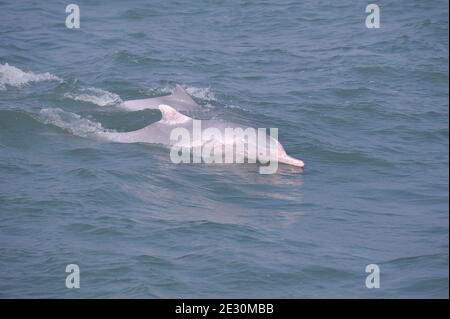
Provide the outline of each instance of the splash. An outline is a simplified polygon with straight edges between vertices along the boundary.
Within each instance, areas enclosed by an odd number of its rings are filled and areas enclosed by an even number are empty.
[[[163,87],[153,87],[148,89],[142,90],[140,90],[141,93],[154,97],[163,95],[167,95],[173,93],[173,88],[171,88],[171,87],[167,85]]]
[[[92,103],[102,107],[106,106],[110,106],[119,105],[123,102],[119,95],[102,89],[90,87],[88,88],[84,88],[80,89],[80,93],[68,93],[64,94],[65,97],[76,101],[80,101]]]
[[[79,115],[74,113],[64,111],[59,108],[45,108],[40,111],[39,118],[42,122],[46,124],[50,124],[58,127],[75,135],[82,137],[86,137],[102,133],[116,132],[113,130],[104,129],[100,123],[91,121],[87,119],[83,118]]]
[[[50,81],[54,81],[63,82],[60,78],[47,72],[45,73],[41,73],[25,72],[18,68],[5,63],[6,64],[0,64],[0,90],[6,90],[6,86],[21,87],[31,82]]]
[[[204,88],[189,86],[182,85],[187,92],[187,93],[196,98],[205,101],[216,101],[215,95],[210,88]],[[164,95],[168,95],[174,92],[174,87],[168,85],[161,87],[156,87],[140,91],[143,93],[152,97],[156,97]]]

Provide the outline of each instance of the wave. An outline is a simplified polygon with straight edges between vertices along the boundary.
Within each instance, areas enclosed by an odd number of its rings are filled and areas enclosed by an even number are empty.
[[[18,68],[5,63],[6,64],[0,64],[0,90],[6,90],[6,86],[21,87],[31,82],[50,81],[54,81],[63,82],[60,78],[54,75],[47,72],[43,73],[26,72]]]
[[[91,87],[86,88],[82,88],[79,93],[64,93],[64,97],[77,101],[80,101],[92,103],[102,107],[106,106],[110,106],[119,105],[123,103],[123,101],[120,96],[114,93],[102,89]]]
[[[39,120],[46,124],[50,124],[56,126],[77,136],[86,137],[94,135],[100,133],[105,133],[116,132],[113,130],[106,129],[102,127],[101,123],[96,122],[83,118],[79,115],[71,112],[67,112],[59,108],[45,108],[40,111],[39,116]]]

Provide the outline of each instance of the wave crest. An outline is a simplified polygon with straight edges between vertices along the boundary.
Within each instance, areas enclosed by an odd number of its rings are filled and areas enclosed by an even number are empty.
[[[31,82],[50,81],[54,81],[63,82],[60,78],[54,75],[47,72],[43,73],[25,72],[18,68],[5,63],[6,64],[0,64],[0,90],[5,90],[6,86],[21,87]]]
[[[65,97],[76,101],[80,101],[87,102],[95,104],[99,106],[110,106],[119,105],[123,103],[123,102],[119,95],[102,89],[90,87],[86,88],[80,89],[80,93],[68,93],[64,94]]]
[[[101,123],[96,122],[83,118],[79,115],[74,113],[64,111],[59,108],[45,108],[40,111],[40,115],[39,119],[44,123],[53,125],[58,127],[73,134],[81,137],[85,137],[101,133],[114,132],[113,130],[109,130],[102,127]]]

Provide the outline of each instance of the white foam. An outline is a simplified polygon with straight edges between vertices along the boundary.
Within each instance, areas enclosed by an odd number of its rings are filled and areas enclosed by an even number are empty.
[[[199,99],[209,101],[216,101],[216,99],[215,95],[211,90],[210,88],[189,87],[188,87],[186,87],[185,90],[191,95]]]
[[[247,111],[245,108],[237,105],[232,104],[229,104],[225,105],[225,108],[232,109],[238,109],[242,110]]]
[[[63,95],[66,97],[78,101],[80,101],[92,103],[102,107],[107,106],[119,105],[123,103],[123,102],[119,95],[102,89],[90,87],[88,88],[82,88],[79,93],[67,93]]]
[[[108,130],[102,127],[100,123],[91,121],[87,119],[83,118],[79,115],[74,113],[64,111],[59,108],[45,108],[40,111],[40,115],[39,119],[46,124],[50,124],[54,125],[75,135],[83,137],[100,133],[113,132],[113,130]]]
[[[6,64],[0,64],[0,90],[5,90],[7,86],[21,87],[31,82],[50,81],[54,81],[63,82],[60,78],[47,72],[45,73],[41,73],[25,72],[18,68],[5,63]]]
[[[141,90],[141,92],[148,95],[155,96],[165,95],[173,93],[173,88],[167,85],[163,87],[152,87],[148,89],[144,90]]]

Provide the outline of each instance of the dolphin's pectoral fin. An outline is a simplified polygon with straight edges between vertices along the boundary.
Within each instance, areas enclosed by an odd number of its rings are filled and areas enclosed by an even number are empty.
[[[162,117],[161,122],[164,122],[170,124],[176,124],[183,123],[191,119],[191,118],[180,113],[170,106],[162,104],[163,105],[159,105],[159,109],[162,113]]]
[[[192,104],[197,105],[197,104],[192,98],[181,85],[177,84],[176,85],[174,92],[172,94],[173,97],[184,102]]]

